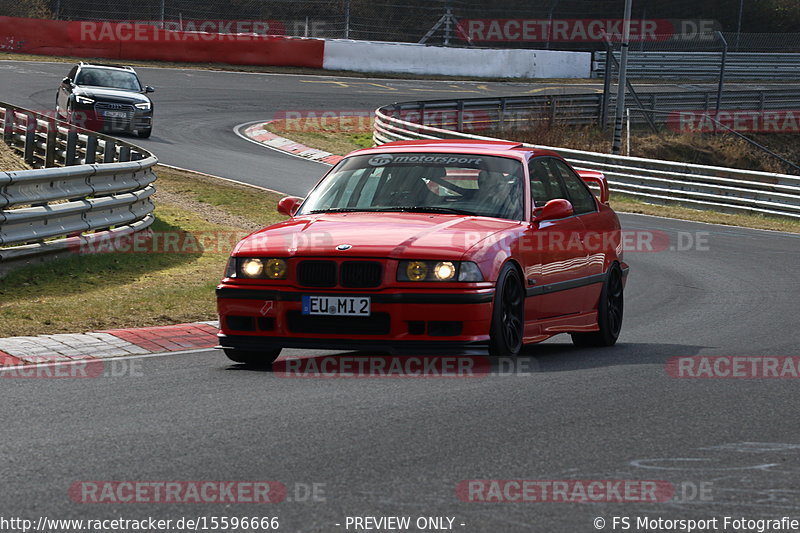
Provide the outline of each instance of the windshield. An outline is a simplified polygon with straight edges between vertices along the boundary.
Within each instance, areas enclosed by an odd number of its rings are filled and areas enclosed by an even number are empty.
[[[141,91],[141,85],[135,73],[127,71],[106,69],[82,69],[74,83],[78,85],[101,87],[115,88],[134,91]]]
[[[355,156],[343,160],[311,194],[303,204],[299,214],[327,212],[369,211],[398,212],[402,211],[463,214],[518,220],[524,220],[523,168],[521,162],[508,158],[465,154],[402,153]]]

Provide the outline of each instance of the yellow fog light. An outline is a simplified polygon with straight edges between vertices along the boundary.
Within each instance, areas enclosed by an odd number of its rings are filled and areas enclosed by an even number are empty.
[[[422,281],[426,279],[428,271],[428,267],[424,262],[420,261],[412,261],[407,264],[406,271],[407,276],[410,281]]]
[[[454,278],[456,272],[456,268],[454,263],[448,261],[446,262],[441,262],[437,263],[434,269],[434,273],[437,279],[441,281],[448,281]]]
[[[264,265],[262,260],[257,258],[249,258],[244,260],[241,267],[242,271],[245,276],[253,278],[258,277],[263,273],[264,269]]]
[[[287,265],[285,260],[281,259],[268,259],[264,268],[265,273],[267,278],[274,279],[285,279],[287,272]]]

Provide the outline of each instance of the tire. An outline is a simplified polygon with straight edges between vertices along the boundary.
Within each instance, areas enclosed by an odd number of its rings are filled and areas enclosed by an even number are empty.
[[[584,333],[571,333],[572,341],[576,346],[591,347],[610,347],[616,343],[620,333],[622,325],[624,306],[624,292],[622,280],[622,271],[617,263],[610,267],[603,285],[598,303],[598,319],[599,331]]]
[[[501,270],[496,287],[490,332],[489,353],[493,356],[517,356],[522,348],[522,341],[524,329],[524,294],[519,273],[512,265],[506,264]]]
[[[276,349],[260,351],[254,351],[227,349],[223,350],[226,356],[232,361],[238,363],[242,363],[251,366],[257,366],[266,367],[271,366],[274,361],[278,358],[281,352],[281,347]]]
[[[140,138],[149,138],[151,135],[152,131],[152,127],[150,128],[139,130],[137,130],[137,136]]]

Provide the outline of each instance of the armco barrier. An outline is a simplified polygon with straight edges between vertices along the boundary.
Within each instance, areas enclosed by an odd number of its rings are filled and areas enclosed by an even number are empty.
[[[701,80],[706,79],[715,80],[719,79],[722,52],[684,52],[638,51],[630,51],[628,59],[628,74],[631,78],[654,79],[688,79]],[[800,53],[778,53],[728,52],[725,61],[725,79],[732,80],[774,81],[778,80],[791,81],[800,80]],[[593,77],[602,78],[605,74],[605,52],[597,52],[593,66]],[[615,51],[615,55],[619,60],[620,54]]]
[[[268,65],[322,68],[324,47],[322,40],[248,34],[214,34],[199,32],[178,32],[159,29],[152,25],[88,21],[62,21],[0,17],[0,35],[4,36],[0,47],[1,51],[61,56],[84,57],[96,57],[120,60],[146,60],[188,62],[217,62],[242,65]]]
[[[153,223],[153,203],[156,157],[139,147],[107,136],[78,128],[38,113],[0,102],[0,121],[4,142],[20,153],[34,170],[0,172],[0,276],[13,268],[54,256],[59,256],[96,241],[115,242],[108,237],[122,237],[145,229]]]
[[[576,168],[602,171],[606,175],[612,190],[654,202],[675,202],[698,209],[712,209],[726,212],[771,214],[800,218],[800,176],[787,175],[620,156],[560,148],[540,147],[557,150]],[[447,103],[443,101],[399,103],[377,109],[374,127],[374,139],[376,144],[399,140],[458,138],[492,140],[493,138],[464,132],[464,110],[481,111],[475,115],[482,117],[484,130],[495,129],[502,123],[503,115],[498,112],[498,103],[479,98]],[[461,117],[447,122],[442,120],[442,116]]]
[[[527,96],[459,99],[403,102],[391,105],[393,115],[401,118],[418,117],[421,111],[425,111],[429,126],[432,120],[448,129],[471,133],[476,133],[500,126],[509,130],[517,125],[526,126],[532,121],[557,120],[560,124],[577,125],[601,124],[602,116],[606,117],[607,125],[611,123],[616,96],[612,94],[606,105],[608,112],[603,114],[604,98],[602,94],[588,92],[581,94],[543,94]],[[717,90],[695,91],[655,90],[637,92],[643,109],[657,113],[648,113],[656,124],[666,125],[673,129],[680,130],[681,113],[695,114],[716,112]],[[720,106],[721,111],[745,111],[758,114],[768,111],[800,110],[800,92],[791,89],[725,91]],[[647,124],[644,114],[632,110],[631,119],[634,124]],[[637,102],[630,100],[629,105],[634,108]]]

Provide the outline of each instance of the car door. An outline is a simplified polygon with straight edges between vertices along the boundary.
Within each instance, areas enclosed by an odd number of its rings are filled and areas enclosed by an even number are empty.
[[[61,113],[65,115],[72,88],[72,84],[62,81],[57,92],[57,106]],[[74,66],[66,77],[74,83],[78,70],[78,66]]]
[[[587,258],[583,242],[584,224],[579,216],[572,216],[563,219],[532,223],[527,230],[521,249],[525,264],[525,276],[528,296],[525,308],[526,320],[539,320],[571,315],[581,312],[584,308],[584,288],[575,285],[576,281],[586,276]],[[528,164],[532,199],[535,208],[544,206],[547,201],[554,199],[570,199],[559,174],[547,162],[548,158],[534,157]]]
[[[613,247],[608,230],[602,219],[595,196],[581,178],[563,160],[556,158],[547,158],[546,162],[554,173],[558,174],[564,184],[564,188],[573,206],[575,216],[581,220],[584,228],[583,243],[587,258],[584,279],[586,284],[582,287],[584,304],[587,309],[593,309],[600,295],[606,262],[606,257],[608,245]]]

